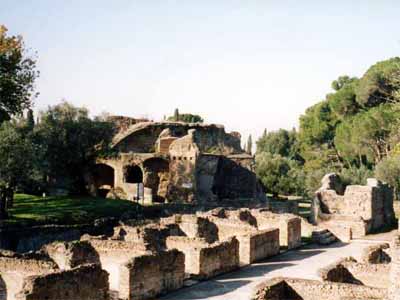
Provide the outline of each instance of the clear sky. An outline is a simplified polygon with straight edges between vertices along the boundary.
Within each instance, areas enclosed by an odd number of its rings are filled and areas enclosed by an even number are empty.
[[[0,0],[0,23],[4,23],[12,34],[22,34],[27,45],[38,53],[38,67],[41,74],[36,86],[40,94],[35,103],[36,109],[41,109],[65,99],[77,105],[88,107],[94,115],[106,111],[113,114],[160,119],[165,115],[171,115],[176,107],[182,112],[199,113],[210,123],[224,124],[228,130],[239,130],[246,139],[251,132],[254,140],[265,129],[290,128],[298,125],[298,119],[307,107],[321,100],[330,90],[331,81],[344,74],[360,77],[371,64],[400,54],[400,0],[338,0],[334,1],[308,0],[298,1],[236,0],[116,0],[112,1],[90,0]]]

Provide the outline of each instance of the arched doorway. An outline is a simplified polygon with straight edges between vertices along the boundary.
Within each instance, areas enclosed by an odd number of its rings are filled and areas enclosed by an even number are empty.
[[[134,166],[126,166],[125,168],[124,175],[126,184],[127,183],[142,183],[143,181],[143,173],[140,167],[136,165],[132,165]]]
[[[169,181],[169,162],[162,158],[150,158],[143,162],[143,167],[145,175],[144,178],[144,186],[147,188],[151,188],[153,201],[158,202],[164,202],[166,197]]]
[[[126,185],[126,190],[128,194],[128,198],[135,201],[144,200],[143,176],[143,172],[141,168],[137,165],[127,165],[123,168],[124,180],[124,181]]]
[[[96,190],[96,194],[101,197],[106,197],[108,193],[114,186],[114,179],[115,173],[114,168],[108,165],[104,164],[96,164],[93,170],[93,174],[94,182]]]

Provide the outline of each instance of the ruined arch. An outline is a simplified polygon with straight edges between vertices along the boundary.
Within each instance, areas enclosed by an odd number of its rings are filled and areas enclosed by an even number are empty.
[[[115,172],[114,168],[106,164],[101,163],[96,165],[95,165],[93,169],[93,175],[94,183],[96,191],[96,194],[101,197],[106,197],[106,196],[111,189],[114,188],[115,176]]]
[[[141,168],[137,165],[129,165],[124,167],[124,178],[126,183],[142,183],[143,181],[143,172]]]
[[[145,176],[144,177],[144,186],[152,190],[152,195],[153,201],[158,202],[164,202],[166,198],[169,181],[169,161],[163,158],[157,157],[152,158],[148,159],[143,162],[143,167]]]

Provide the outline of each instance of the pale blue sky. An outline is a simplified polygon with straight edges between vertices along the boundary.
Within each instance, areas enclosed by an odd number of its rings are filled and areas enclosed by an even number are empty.
[[[12,33],[22,34],[28,46],[38,52],[38,67],[42,75],[36,84],[40,95],[36,101],[36,108],[41,109],[64,98],[77,105],[85,105],[95,114],[105,111],[116,114],[140,117],[146,116],[155,120],[172,113],[177,106],[181,111],[201,114],[208,122],[224,124],[228,130],[239,130],[245,138],[250,133],[257,137],[265,129],[290,128],[297,125],[299,116],[309,106],[322,99],[330,90],[330,82],[342,74],[361,76],[369,66],[377,61],[400,55],[400,1],[391,0],[333,1],[309,0],[284,1],[184,0],[179,1],[157,0],[117,0],[113,1],[65,0],[0,0],[0,23],[4,23]]]

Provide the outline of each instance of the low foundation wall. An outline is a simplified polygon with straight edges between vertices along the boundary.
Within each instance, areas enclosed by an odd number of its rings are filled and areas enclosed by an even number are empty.
[[[274,278],[257,286],[256,290],[251,300],[322,300],[336,300],[340,299],[363,300],[370,299],[379,300],[383,300],[387,299],[387,290],[374,288],[358,285],[342,283],[328,282],[323,282],[311,280],[284,278]]]
[[[99,256],[96,251],[90,243],[86,241],[76,241],[72,242],[57,242],[44,246],[43,249],[52,260],[55,261],[60,269],[67,270],[85,264],[100,264]]]
[[[42,300],[46,299],[51,300],[109,300],[108,281],[108,276],[107,272],[101,269],[99,265],[87,265],[66,271],[61,271],[49,274],[36,276],[31,276],[25,279],[22,291],[17,295],[16,300]]]
[[[203,238],[209,243],[215,242],[218,238],[218,229],[216,225],[211,222],[206,218],[193,215],[182,215],[178,223],[179,228],[181,229],[186,236],[193,238]]]
[[[31,259],[24,259],[20,257],[0,257],[0,277],[3,284],[0,284],[3,296],[1,299],[13,300],[16,299],[16,295],[21,292],[25,279],[29,276],[43,274],[47,274],[58,270],[57,265],[50,261],[46,261]]]
[[[28,227],[6,227],[0,228],[0,248],[15,251],[21,253],[38,250],[45,245],[57,241],[63,241],[68,242],[81,239],[80,238],[83,234],[99,235],[106,234],[111,236],[113,227],[117,220],[111,219],[102,219],[94,221],[92,224],[76,225],[48,225]]]
[[[279,228],[279,233],[280,245],[288,249],[292,249],[301,246],[301,219],[295,215],[289,214],[277,214],[266,211],[254,210],[252,212],[255,217],[257,221],[258,228],[262,230],[270,228]]]
[[[165,226],[157,224],[148,224],[150,225],[138,226],[119,226],[114,228],[114,233],[113,238],[128,242],[132,242],[140,244],[146,245],[147,249],[155,251],[161,250],[165,248],[165,238],[171,234],[171,228],[172,224]],[[178,226],[176,225],[176,229],[179,230]]]
[[[136,243],[130,242],[111,240],[102,240],[92,239],[88,241],[96,251],[99,256],[100,261],[102,269],[106,270],[110,274],[109,279],[110,291],[113,293],[118,294],[120,289],[121,280],[121,276],[120,267],[127,263],[131,259],[136,256],[142,255],[147,253],[147,252],[144,246]]]
[[[260,260],[279,254],[280,249],[279,238],[279,229],[268,229],[254,233],[242,235],[238,235],[237,238],[239,242],[239,260],[241,266],[247,265]]]
[[[200,239],[184,237],[169,237],[166,242],[169,249],[177,249],[185,254],[185,270],[186,274],[199,279],[204,279],[212,277],[222,273],[229,272],[239,267],[239,241],[234,236],[225,240],[211,244],[206,243],[205,239]]]
[[[257,227],[253,226],[250,225],[244,222],[238,222],[237,220],[222,218],[211,216],[207,217],[211,222],[215,224],[218,230],[218,240],[222,240],[235,236],[254,233],[257,231]]]
[[[176,250],[170,250],[168,251],[163,251],[156,254],[148,254],[135,257],[120,268],[121,279],[120,284],[119,299],[139,300],[144,299],[152,299],[157,295],[181,288],[183,284],[185,269],[185,258],[183,253]]]
[[[390,277],[389,279],[390,268],[390,264],[377,264],[361,263],[356,261],[352,258],[344,258],[319,270],[319,275],[323,281],[326,281],[342,283],[348,283],[387,289],[390,285]]]
[[[391,258],[389,252],[390,251],[388,243],[380,243],[382,244],[368,246],[363,250],[361,258],[361,262],[365,263],[374,264],[386,264],[391,262]]]

